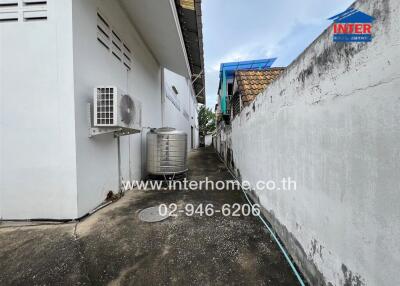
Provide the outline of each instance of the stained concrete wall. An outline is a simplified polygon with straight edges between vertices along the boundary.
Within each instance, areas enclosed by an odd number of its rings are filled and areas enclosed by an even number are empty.
[[[253,185],[255,199],[261,203],[267,217],[312,285],[400,285],[400,243],[400,159],[400,20],[400,2],[396,0],[364,0],[355,2],[354,7],[377,18],[373,28],[374,38],[371,43],[332,43],[332,26],[310,45],[276,82],[275,82],[232,122],[232,146],[236,173]],[[290,191],[263,191],[256,188],[257,180],[273,180],[278,182],[285,177],[290,177],[297,181],[297,189]]]

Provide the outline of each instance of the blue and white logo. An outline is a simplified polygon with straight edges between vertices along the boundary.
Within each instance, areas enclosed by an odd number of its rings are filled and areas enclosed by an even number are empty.
[[[360,11],[352,8],[350,8],[344,12],[334,16],[328,19],[334,21],[334,31],[333,42],[370,42],[372,39],[372,25],[375,18]]]

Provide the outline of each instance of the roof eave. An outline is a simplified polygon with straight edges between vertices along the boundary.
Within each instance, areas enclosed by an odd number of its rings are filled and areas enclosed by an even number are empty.
[[[183,38],[175,5],[174,0],[160,1],[124,0],[119,0],[131,22],[154,58],[160,65],[176,73],[186,77],[190,75],[190,70]]]
[[[189,64],[192,78],[193,86],[196,96],[198,102],[204,104],[206,103],[205,90],[204,60],[202,24],[201,0],[175,0],[177,10],[180,24]]]

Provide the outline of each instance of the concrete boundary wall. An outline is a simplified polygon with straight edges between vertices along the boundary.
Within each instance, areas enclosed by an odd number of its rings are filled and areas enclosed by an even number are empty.
[[[399,206],[400,200],[400,37],[400,2],[396,0],[364,0],[353,3],[353,7],[376,18],[373,27],[374,37],[372,43],[332,43],[333,32],[331,26],[305,50],[288,68],[285,73],[237,117],[233,121],[230,142],[233,159],[231,164],[240,178],[250,182],[255,191],[253,197],[260,202],[268,218],[311,285],[400,285],[400,210]],[[297,189],[289,191],[264,191],[256,188],[258,180],[273,180],[277,183],[288,176],[297,182]]]

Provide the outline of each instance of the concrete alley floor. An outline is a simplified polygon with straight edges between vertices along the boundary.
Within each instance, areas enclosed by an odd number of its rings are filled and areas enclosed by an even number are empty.
[[[268,233],[256,217],[225,217],[220,213],[210,217],[196,215],[192,217],[181,214],[176,217],[171,217],[161,222],[147,223],[139,220],[138,213],[142,209],[164,203],[175,203],[182,209],[186,203],[196,205],[212,203],[216,209],[221,208],[223,204],[247,203],[240,191],[185,191],[167,192],[134,190],[127,192],[123,198],[80,222],[58,225],[30,226],[16,226],[10,227],[0,224],[0,285],[192,285],[299,285],[287,263]],[[189,180],[202,180],[206,176],[213,180],[231,180],[230,175],[211,149],[202,149],[191,153],[189,161]]]

